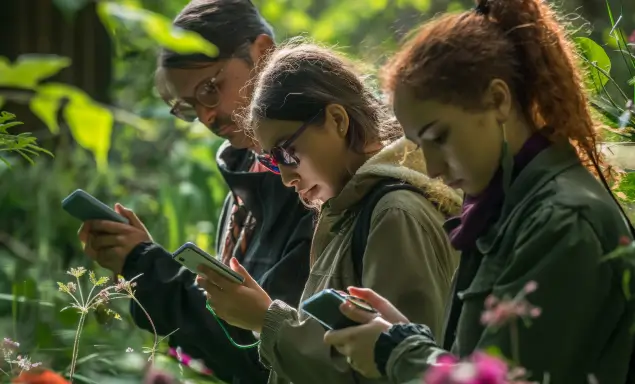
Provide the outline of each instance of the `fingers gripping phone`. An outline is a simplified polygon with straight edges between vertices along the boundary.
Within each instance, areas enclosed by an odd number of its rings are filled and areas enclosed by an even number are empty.
[[[358,308],[373,313],[377,312],[367,303],[361,299],[333,289],[326,289],[306,300],[302,304],[301,309],[324,326],[327,330],[335,330],[361,325],[347,317],[340,311],[340,305],[348,300]]]
[[[200,273],[197,269],[200,264],[205,265],[229,280],[236,283],[241,284],[244,282],[244,277],[234,271],[229,267],[218,260],[201,249],[193,243],[189,242],[181,246],[173,255],[174,260],[185,267],[192,272],[196,274]]]
[[[102,202],[83,190],[77,189],[68,196],[62,201],[62,208],[74,217],[82,221],[82,222],[90,220],[102,220],[113,221],[126,224],[129,224],[129,221]]]

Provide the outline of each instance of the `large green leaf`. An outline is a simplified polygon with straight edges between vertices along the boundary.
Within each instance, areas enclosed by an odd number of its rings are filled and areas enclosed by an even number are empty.
[[[609,80],[608,74],[610,73],[611,67],[611,63],[610,59],[603,48],[591,39],[584,37],[578,37],[575,39],[581,54],[584,59],[589,75],[587,79],[588,87],[599,92]]]
[[[12,66],[7,58],[0,56],[0,86],[7,86],[31,89],[37,86],[39,82],[56,74],[61,70],[69,66],[72,62],[68,58],[55,55],[26,54],[19,56]]]
[[[119,4],[104,1],[98,4],[98,12],[103,23],[112,28],[113,24],[112,19],[118,19],[126,22],[139,24],[148,35],[151,38],[162,46],[181,54],[185,54],[202,53],[210,57],[215,57],[218,53],[217,47],[196,33],[191,31],[187,31],[173,26],[169,19],[159,14],[127,4]]]
[[[34,113],[49,125],[49,129],[54,133],[59,130],[56,118],[58,108],[62,99],[67,98],[68,102],[63,112],[64,119],[68,123],[71,133],[78,144],[93,153],[98,169],[104,171],[107,167],[107,158],[110,147],[112,130],[114,120],[111,112],[91,99],[86,93],[77,88],[65,84],[55,83],[48,83],[37,88],[37,96],[31,101],[31,107]]]

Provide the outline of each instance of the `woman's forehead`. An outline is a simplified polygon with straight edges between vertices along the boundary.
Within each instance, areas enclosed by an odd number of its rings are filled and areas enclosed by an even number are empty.
[[[253,128],[256,138],[259,142],[262,148],[267,151],[273,147],[280,144],[294,134],[302,123],[300,122],[276,120],[263,118],[253,122]]]

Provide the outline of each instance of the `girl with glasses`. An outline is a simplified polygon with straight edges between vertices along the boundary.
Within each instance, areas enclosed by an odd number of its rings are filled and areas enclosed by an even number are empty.
[[[285,185],[296,190],[305,202],[319,209],[319,216],[310,254],[311,272],[303,293],[303,301],[327,288],[344,291],[351,285],[362,285],[373,289],[390,298],[407,317],[428,321],[436,334],[440,335],[445,301],[458,258],[442,228],[442,221],[459,210],[460,198],[452,189],[426,176],[422,153],[403,134],[402,130],[350,62],[333,52],[314,45],[292,42],[275,50],[260,72],[245,122],[251,127],[262,151],[259,160],[272,171],[280,174]],[[272,368],[271,383],[356,383],[364,380],[347,365],[346,358],[321,342],[326,330],[319,322],[284,302],[269,299],[234,260],[231,265],[247,278],[242,286],[227,282],[212,272],[205,269],[198,281],[207,291],[209,305],[229,323],[260,333],[260,360]],[[385,185],[405,182],[418,190],[398,189],[385,193],[372,208],[364,246],[359,257],[353,239],[355,230],[365,217],[360,212],[370,195]]]

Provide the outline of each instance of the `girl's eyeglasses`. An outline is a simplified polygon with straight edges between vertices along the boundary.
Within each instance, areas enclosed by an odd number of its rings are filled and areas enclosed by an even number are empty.
[[[279,166],[281,165],[291,167],[297,167],[299,164],[299,159],[290,148],[293,143],[306,129],[321,113],[321,109],[317,114],[300,126],[292,136],[279,145],[273,147],[269,152],[256,155],[257,160],[270,171],[276,174],[280,174]]]
[[[175,101],[170,111],[171,114],[180,119],[189,122],[196,121],[197,117],[195,105],[199,104],[208,108],[216,108],[220,103],[220,91],[217,82],[218,76],[223,72],[224,68],[223,66],[214,77],[202,81],[196,86],[194,94],[194,104],[181,100]]]

